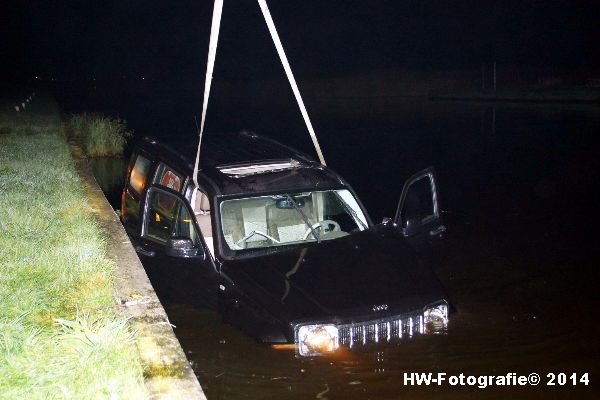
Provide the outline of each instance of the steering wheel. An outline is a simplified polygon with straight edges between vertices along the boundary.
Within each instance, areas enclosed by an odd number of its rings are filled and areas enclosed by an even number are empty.
[[[311,234],[312,230],[316,230],[320,228],[325,232],[341,231],[341,227],[340,226],[337,222],[332,220],[327,219],[325,220],[319,221],[312,225],[311,229],[307,229],[303,236],[303,240],[307,240],[308,236]],[[325,230],[324,228],[329,225],[333,226],[333,228],[326,231]]]
[[[254,230],[233,244],[236,249],[243,249],[246,247],[241,244],[245,244],[248,239],[256,234],[261,236],[272,241],[274,243],[280,244],[280,241],[263,232],[256,230]]]

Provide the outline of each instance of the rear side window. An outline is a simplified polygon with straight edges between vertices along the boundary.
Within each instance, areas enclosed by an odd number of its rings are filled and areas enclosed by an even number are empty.
[[[192,217],[184,203],[181,199],[169,193],[153,188],[149,192],[147,213],[145,223],[144,236],[153,239],[162,243],[166,243],[170,238],[177,237],[185,237],[191,239],[195,245],[198,241],[198,237]]]
[[[147,178],[151,165],[150,159],[138,154],[134,159],[135,161],[131,170],[128,185],[123,192],[122,203],[122,213],[121,218],[124,226],[128,233],[132,235],[139,235],[141,229],[139,216],[140,206],[140,198],[143,190],[146,185]]]
[[[140,155],[139,155],[136,160],[130,176],[130,186],[137,194],[141,194],[144,188],[150,167],[151,163],[148,159]]]
[[[182,177],[167,165],[161,164],[158,175],[156,173],[155,183],[159,184],[162,186],[167,187],[175,191],[180,192],[182,187]]]

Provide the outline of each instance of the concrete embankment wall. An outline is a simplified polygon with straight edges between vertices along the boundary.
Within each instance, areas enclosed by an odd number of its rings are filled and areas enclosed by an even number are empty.
[[[130,327],[136,332],[136,342],[144,370],[144,381],[153,399],[206,399],[202,389],[190,366],[169,322],[168,317],[158,298],[136,253],[116,214],[109,204],[90,171],[87,161],[79,147],[72,143],[70,147],[74,158],[77,171],[83,180],[85,191],[96,219],[108,238],[107,247],[107,257],[112,260],[115,266],[114,279],[116,305],[124,315],[130,318]]]

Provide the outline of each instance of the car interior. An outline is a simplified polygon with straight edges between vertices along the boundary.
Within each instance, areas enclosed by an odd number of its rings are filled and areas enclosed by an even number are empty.
[[[224,239],[230,249],[235,250],[273,246],[280,244],[288,244],[316,240],[312,233],[313,228],[321,239],[331,239],[347,235],[351,231],[358,228],[357,224],[341,205],[341,200],[331,191],[294,194],[295,206],[282,195],[264,196],[260,197],[228,200],[221,203],[221,215]],[[305,222],[301,213],[297,210],[296,205],[305,215],[309,225]]]

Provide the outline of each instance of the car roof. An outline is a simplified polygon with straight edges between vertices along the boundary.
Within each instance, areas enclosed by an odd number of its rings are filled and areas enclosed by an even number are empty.
[[[207,134],[203,137],[201,152],[200,171],[198,175],[198,183],[211,195],[230,195],[253,194],[267,192],[323,189],[348,186],[341,177],[329,168],[323,166],[307,155],[281,143],[261,135],[244,131],[239,133]],[[189,176],[193,174],[193,166],[197,144],[190,142],[177,142],[172,145],[167,145],[154,138],[145,137],[138,145]]]

